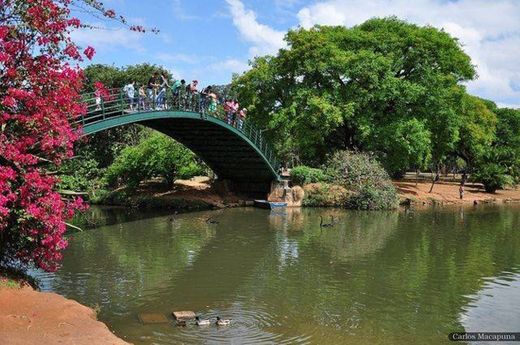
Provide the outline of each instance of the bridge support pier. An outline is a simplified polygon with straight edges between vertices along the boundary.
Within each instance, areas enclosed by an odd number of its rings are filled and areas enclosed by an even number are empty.
[[[282,180],[280,181],[273,181],[271,184],[271,191],[268,197],[268,201],[277,202],[286,202],[288,207],[298,207],[302,206],[303,196],[304,198],[304,190],[299,186],[289,187],[289,180]]]

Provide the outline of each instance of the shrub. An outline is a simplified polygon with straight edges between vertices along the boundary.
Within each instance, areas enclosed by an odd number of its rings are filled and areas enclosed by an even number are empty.
[[[513,184],[513,179],[507,172],[505,168],[497,164],[492,162],[488,162],[483,164],[479,166],[477,171],[473,174],[472,178],[476,181],[482,183],[486,192],[491,193],[495,193],[497,189],[502,189],[509,184]]]
[[[88,192],[90,193],[102,186],[101,178],[104,172],[104,169],[99,169],[97,161],[92,158],[86,157],[79,157],[76,159],[72,159],[65,162],[60,169],[59,176],[60,181],[58,184],[58,188],[64,190],[68,190],[84,192]]]
[[[326,174],[330,176],[333,182],[342,186],[352,193],[345,202],[345,206],[349,208],[369,210],[388,209],[397,207],[398,203],[398,197],[397,192],[390,179],[387,173],[378,161],[372,156],[365,153],[360,153],[348,151],[338,151],[328,159]]]
[[[329,180],[327,176],[323,170],[306,166],[298,166],[291,169],[291,179],[294,184],[303,186],[303,185],[311,183],[326,182]]]
[[[346,201],[345,206],[348,208],[362,210],[380,210],[391,209],[397,207],[397,201],[396,190],[392,184],[385,184],[380,186],[368,185],[363,186],[360,191],[351,195]]]
[[[344,206],[349,195],[348,191],[341,186],[324,183],[315,183],[311,184],[307,184],[304,188],[305,194],[302,205],[312,207],[340,207]]]
[[[165,135],[158,133],[154,133],[136,146],[123,149],[112,165],[107,170],[105,177],[108,184],[112,186],[122,183],[133,189],[137,187],[141,181],[155,177],[163,177],[171,186],[176,178],[186,179],[198,175],[206,174],[206,169],[204,165],[199,163],[195,155],[188,149]]]

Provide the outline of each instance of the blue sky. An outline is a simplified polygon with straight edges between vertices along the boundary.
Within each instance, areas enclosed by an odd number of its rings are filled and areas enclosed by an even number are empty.
[[[471,93],[494,100],[498,105],[520,107],[520,0],[461,0],[455,1],[437,0],[211,0],[105,0],[105,5],[126,16],[130,22],[160,29],[160,34],[137,34],[124,29],[112,28],[110,24],[95,18],[80,16],[83,20],[95,25],[108,27],[104,30],[73,32],[74,39],[83,46],[90,44],[98,50],[93,62],[121,66],[146,62],[162,65],[173,72],[175,76],[187,79],[198,79],[203,85],[229,82],[233,73],[239,73],[247,69],[247,61],[255,56],[272,53],[284,46],[283,37],[287,30],[298,26],[309,27],[316,24],[323,24],[353,26],[370,18],[394,15],[421,25],[429,24],[443,29],[460,39],[477,68],[479,79],[468,84],[468,89]]]

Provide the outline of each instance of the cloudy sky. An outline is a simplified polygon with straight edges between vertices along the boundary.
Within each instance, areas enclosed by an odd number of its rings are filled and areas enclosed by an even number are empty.
[[[107,28],[103,30],[74,32],[74,37],[79,44],[94,46],[98,53],[92,62],[111,64],[118,66],[147,62],[163,65],[173,72],[175,76],[187,79],[198,79],[203,85],[229,82],[233,72],[242,72],[248,68],[248,60],[255,56],[274,53],[284,45],[283,38],[288,29],[323,24],[353,26],[373,17],[395,16],[422,25],[427,24],[442,28],[459,39],[477,67],[479,78],[467,85],[471,93],[493,100],[502,106],[520,107],[520,0],[310,0],[149,0],[145,1],[125,0],[104,0],[105,4],[124,15],[133,23],[156,27],[162,31],[158,35],[133,33],[124,29]],[[96,19],[79,14],[87,22],[102,27],[109,25]]]

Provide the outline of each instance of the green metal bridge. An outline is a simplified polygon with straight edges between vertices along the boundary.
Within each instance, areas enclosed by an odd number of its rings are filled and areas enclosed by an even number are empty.
[[[101,97],[92,93],[84,95],[84,100],[87,105],[87,115],[77,119],[76,124],[82,125],[84,137],[112,128],[135,123],[146,126],[166,134],[189,148],[205,162],[217,176],[219,181],[225,181],[230,184],[230,189],[245,193],[265,196],[270,190],[271,182],[279,180],[278,170],[279,164],[271,147],[262,135],[261,131],[248,121],[227,121],[223,109],[219,107],[210,106],[211,100],[198,94],[181,93],[174,96],[169,89],[163,100],[159,103],[155,95],[149,98],[137,99],[132,108],[127,97],[120,89],[113,89]]]

